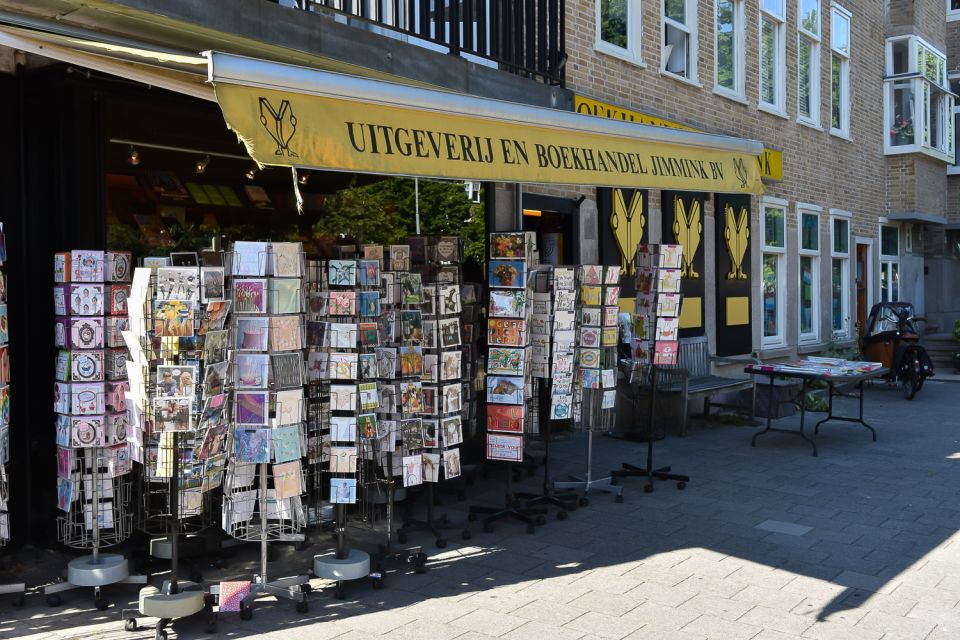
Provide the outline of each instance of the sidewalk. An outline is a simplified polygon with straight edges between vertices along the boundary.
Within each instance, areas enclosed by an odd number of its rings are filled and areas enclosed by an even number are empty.
[[[367,638],[465,640],[489,638],[569,640],[603,638],[684,639],[954,639],[960,637],[960,499],[960,422],[954,385],[931,380],[911,403],[895,390],[875,387],[868,391],[867,420],[879,431],[876,444],[862,426],[840,423],[824,426],[817,440],[821,454],[814,459],[809,446],[793,435],[767,434],[751,449],[751,427],[717,426],[695,429],[687,439],[669,438],[657,445],[656,460],[693,477],[685,492],[662,482],[651,495],[643,492],[640,479],[625,479],[625,503],[617,504],[610,495],[598,494],[564,521],[552,519],[530,536],[521,524],[501,523],[491,535],[474,525],[473,539],[465,543],[451,530],[449,547],[437,554],[430,537],[413,537],[432,556],[427,574],[392,573],[384,590],[372,590],[365,584],[348,585],[347,600],[334,600],[328,590],[312,594],[309,614],[297,615],[289,602],[260,601],[250,621],[223,613],[216,636],[206,636],[202,619],[174,622],[170,637],[361,639]],[[40,596],[30,595],[25,610],[0,609],[0,638],[153,638],[152,630],[124,633],[116,606],[103,613],[79,608],[92,604],[88,591],[65,595],[66,608],[49,609]],[[643,462],[644,446],[598,436],[595,440],[595,474],[617,467],[621,461]],[[479,484],[465,503],[448,502],[442,507],[455,519],[467,503],[499,504],[503,483],[496,476]],[[585,439],[579,435],[555,446],[557,469],[582,472]],[[287,548],[273,575],[306,570],[311,555],[326,548],[317,544],[298,554]],[[133,588],[118,587],[107,592],[112,602],[136,602]],[[251,564],[256,550],[245,549],[229,571],[239,575]],[[372,539],[373,532],[351,531],[351,537]]]

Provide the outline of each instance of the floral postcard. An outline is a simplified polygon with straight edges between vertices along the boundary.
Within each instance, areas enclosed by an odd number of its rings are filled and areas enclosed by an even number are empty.
[[[356,307],[356,295],[354,291],[329,291],[329,316],[351,316],[355,315]]]
[[[511,232],[505,233],[490,233],[490,257],[494,259],[504,259],[525,258],[525,238],[523,232]]]
[[[489,311],[492,318],[501,317],[520,318],[524,317],[526,310],[526,290],[502,290],[492,289],[490,293]]]
[[[267,279],[234,279],[233,284],[233,308],[235,313],[242,314],[262,314],[267,312]]]
[[[489,261],[488,270],[488,283],[490,287],[522,289],[526,287],[526,265],[524,261],[520,260],[492,260]]]

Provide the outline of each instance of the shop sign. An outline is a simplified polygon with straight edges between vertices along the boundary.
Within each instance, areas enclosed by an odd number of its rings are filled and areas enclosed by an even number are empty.
[[[679,123],[645,114],[583,96],[575,95],[575,109],[577,113],[641,124],[699,132],[700,130]],[[782,152],[774,149],[764,148],[763,154],[756,159],[761,176],[765,182],[778,182],[783,180]]]
[[[216,85],[217,98],[229,127],[238,133],[253,158],[264,165],[303,167],[380,174],[511,182],[662,188],[717,192],[763,193],[757,158],[751,154],[644,141],[581,131],[565,131],[510,121],[507,113],[503,119],[485,119],[335,98],[223,83]]]

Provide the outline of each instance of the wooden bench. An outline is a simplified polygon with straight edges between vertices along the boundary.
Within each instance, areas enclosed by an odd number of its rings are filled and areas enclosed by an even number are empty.
[[[737,378],[713,375],[711,365],[715,363],[744,364],[760,361],[753,358],[718,357],[710,354],[707,337],[681,338],[678,365],[658,367],[657,394],[679,394],[681,405],[681,436],[687,436],[688,401],[692,399],[704,399],[704,415],[709,415],[712,396],[719,394],[747,389],[751,389],[750,421],[754,422],[756,410],[756,387],[755,376]],[[724,404],[713,403],[719,406],[735,406]]]

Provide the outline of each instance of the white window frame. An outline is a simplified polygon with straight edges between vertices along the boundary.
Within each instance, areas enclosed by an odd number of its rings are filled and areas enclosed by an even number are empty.
[[[786,323],[786,272],[787,262],[786,258],[788,241],[787,230],[788,201],[769,197],[763,197],[760,202],[760,209],[761,259],[759,273],[761,273],[760,309],[761,327],[760,331],[761,339],[761,344],[764,348],[785,346],[787,338]],[[764,336],[763,318],[765,311],[763,307],[763,264],[766,254],[777,255],[777,279],[776,288],[777,334],[772,336]],[[765,215],[768,208],[778,209],[782,211],[782,228],[783,247],[778,247],[766,244],[766,222]]]
[[[627,48],[622,47],[603,40],[601,36],[601,6],[602,0],[594,0],[595,10],[595,27],[594,50],[601,53],[641,66],[645,66],[642,56],[642,11],[641,0],[627,0]]]
[[[954,100],[946,75],[946,55],[919,36],[907,35],[887,38],[885,44],[884,111],[884,155],[897,155],[911,153],[922,153],[949,163],[953,163],[955,148],[953,118]],[[911,118],[913,133],[913,142],[909,144],[895,145],[891,143],[890,131],[894,121],[894,91],[907,85],[913,93]],[[909,54],[906,73],[893,75],[893,44],[903,40],[907,41]],[[918,49],[922,49],[925,57],[932,54],[941,64],[936,79],[929,79],[919,67]],[[925,108],[932,100],[936,100],[939,120],[944,125],[936,133],[927,129],[928,114]]]
[[[797,121],[806,124],[819,128],[820,120],[820,48],[822,28],[821,9],[820,0],[817,0],[817,30],[815,34],[803,28],[800,23],[801,0],[796,0],[798,40],[797,44]],[[806,116],[801,113],[800,100],[800,45],[803,40],[809,41],[810,49],[810,115]]]
[[[765,9],[761,0],[760,13],[758,27],[758,53],[759,59],[758,68],[759,72],[758,93],[758,109],[783,117],[788,117],[785,110],[786,92],[786,40],[785,36],[786,20],[786,0],[784,0],[784,15],[779,15]],[[762,90],[762,83],[764,66],[762,56],[762,26],[765,19],[772,21],[775,26],[775,41],[774,45],[776,57],[774,72],[775,96],[776,103],[764,102]]]
[[[821,293],[820,280],[821,270],[820,259],[822,248],[822,234],[821,220],[822,208],[816,205],[801,203],[797,203],[797,245],[798,259],[797,316],[798,344],[818,343],[820,339],[820,325]],[[812,330],[804,333],[802,329],[802,287],[799,281],[801,270],[799,260],[804,257],[811,258],[812,276],[811,305],[811,318]],[[816,217],[817,223],[817,250],[803,248],[803,215],[812,215]]]
[[[698,58],[699,54],[698,45],[698,0],[684,0],[685,24],[679,23],[667,17],[664,5],[667,0],[660,0],[661,18],[660,31],[661,41],[660,74],[682,81],[699,85],[698,74]],[[667,25],[686,33],[688,46],[686,75],[667,70],[669,56],[666,52],[667,46],[666,33]]]
[[[717,19],[719,0],[715,0],[714,5],[714,89],[716,93],[742,101],[746,100],[745,89],[745,8],[746,0],[732,0],[735,6],[734,11],[734,26],[733,35],[734,57],[734,89],[719,85],[719,67],[717,60],[719,30]]]
[[[900,240],[900,225],[888,222],[885,218],[882,218],[878,227],[878,251],[880,263],[880,274],[879,272],[880,283],[879,300],[884,302],[883,295],[883,282],[885,274],[891,294],[891,299],[885,301],[899,301],[901,297],[900,294],[900,286],[897,287],[897,296],[893,300],[893,288],[892,265],[896,263],[898,276],[899,277],[901,264],[900,257],[901,253]],[[885,227],[896,230],[897,242],[897,254],[888,254],[884,253],[882,233]]]
[[[830,271],[831,275],[830,282],[830,326],[833,337],[838,340],[845,340],[851,338],[851,293],[856,291],[851,285],[851,272],[852,216],[850,212],[837,209],[830,209],[829,213],[830,235],[830,254],[831,258]],[[840,331],[833,327],[833,282],[832,277],[833,261],[838,259],[842,261],[841,273],[842,277],[841,284],[841,315],[843,319],[843,327]],[[836,251],[835,221],[842,220],[847,223],[847,252]]]
[[[951,9],[951,0],[945,0],[946,12],[946,22],[960,21],[960,9]]]
[[[850,71],[851,67],[850,61],[853,45],[852,18],[851,13],[834,2],[831,7],[831,35],[834,16],[842,17],[847,21],[848,45],[850,50],[846,52],[836,48],[831,40],[831,55],[830,66],[831,80],[830,85],[831,91],[830,114],[830,134],[850,140],[851,120]],[[833,127],[833,101],[832,64],[834,55],[840,59],[840,128]]]
[[[957,141],[957,137],[960,136],[960,129],[956,125],[956,117],[960,112],[960,105],[955,102],[952,111],[953,132],[954,144],[954,152],[956,155]],[[956,156],[953,162],[947,165],[947,175],[960,175],[960,163],[956,163]],[[955,82],[960,83],[960,72],[954,71],[948,73],[948,85],[953,88]]]

